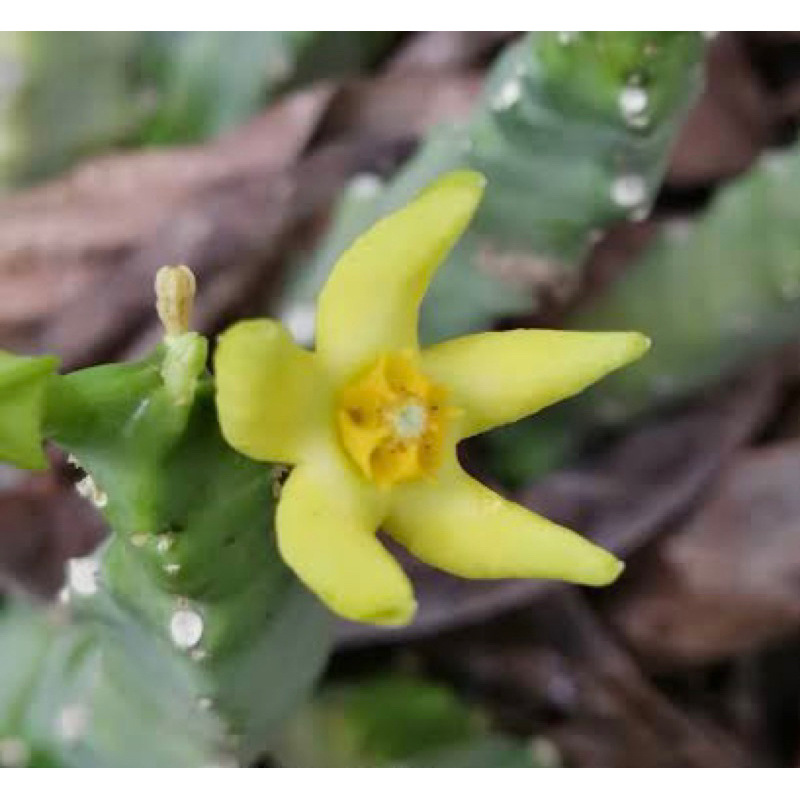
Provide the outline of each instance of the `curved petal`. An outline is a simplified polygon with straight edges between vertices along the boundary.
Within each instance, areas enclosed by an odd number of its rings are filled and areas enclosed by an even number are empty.
[[[304,583],[338,614],[354,621],[387,625],[406,624],[413,616],[416,606],[411,585],[399,565],[378,540],[375,532],[385,513],[385,498],[377,489],[359,479],[340,459],[332,457],[318,458],[295,469],[284,486],[278,506],[276,520],[279,547],[282,557]]]
[[[423,368],[427,376],[451,390],[450,402],[465,412],[459,424],[462,437],[471,436],[491,428],[512,422],[577,393],[610,372],[640,357],[649,348],[649,340],[643,334],[632,332],[603,332],[599,333],[534,329],[478,334],[450,340],[423,351]]]
[[[216,401],[223,435],[231,446],[253,459],[296,463],[312,442],[329,433],[332,404],[332,394],[326,379],[317,368],[313,355],[296,345],[282,326],[273,320],[261,319],[237,323],[220,336],[215,355]]]
[[[418,309],[433,273],[468,224],[479,202],[485,182],[480,173],[459,171],[444,175],[409,204],[378,222],[358,239],[339,259],[319,298],[317,322],[317,349],[334,374],[348,378],[382,352],[416,347]]]
[[[575,533],[504,499],[467,475],[455,462],[441,477],[438,485],[418,483],[405,486],[397,491],[386,524],[389,533],[420,559],[442,570],[467,578],[550,578],[590,585],[604,585],[614,581],[624,566],[613,555]]]

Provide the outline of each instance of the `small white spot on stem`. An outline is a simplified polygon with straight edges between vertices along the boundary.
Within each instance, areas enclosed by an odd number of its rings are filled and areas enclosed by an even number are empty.
[[[618,99],[619,108],[623,118],[630,126],[640,128],[644,127],[648,124],[649,120],[646,114],[649,103],[649,97],[645,89],[639,86],[630,85],[624,87],[620,92]]]
[[[92,556],[87,557],[71,559],[67,562],[67,577],[69,588],[76,593],[83,596],[90,596],[96,593],[98,588],[97,582],[97,578],[99,567],[97,560]]]
[[[76,491],[83,497],[90,500],[96,508],[103,508],[107,505],[108,499],[107,494],[98,487],[93,479],[89,474],[76,483]]]
[[[197,645],[202,637],[204,625],[202,617],[194,610],[187,608],[180,608],[172,614],[169,625],[170,633],[173,642],[178,648],[188,650]]]
[[[518,102],[521,96],[522,92],[520,83],[518,79],[510,79],[504,84],[498,92],[492,104],[493,108],[500,111],[508,109]]]
[[[635,174],[620,175],[612,182],[610,192],[611,199],[617,204],[626,208],[632,208],[640,206],[647,198],[647,186],[646,182],[642,176]]]
[[[347,188],[351,192],[357,197],[361,199],[368,199],[377,195],[383,187],[384,183],[380,176],[366,172],[358,174],[352,178]]]
[[[56,731],[60,738],[66,742],[76,742],[84,733],[88,723],[88,712],[85,706],[75,703],[63,707],[59,713],[56,722]]]

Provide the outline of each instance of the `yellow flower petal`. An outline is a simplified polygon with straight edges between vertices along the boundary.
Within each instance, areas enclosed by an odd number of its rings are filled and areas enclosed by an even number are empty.
[[[241,322],[231,327],[220,337],[215,357],[217,404],[221,427],[226,440],[235,448],[254,459],[296,463],[315,440],[330,436],[330,422],[333,412],[332,392],[310,353],[297,346],[280,324],[272,320],[261,319]]]
[[[385,496],[357,476],[342,458],[328,454],[295,468],[283,489],[276,514],[278,544],[282,557],[304,583],[338,614],[354,621],[386,625],[405,625],[413,616],[416,606],[411,585],[399,565],[378,540],[376,532],[385,512]]]
[[[604,585],[614,581],[624,566],[613,555],[575,533],[506,500],[471,478],[453,461],[436,484],[405,484],[396,490],[385,526],[389,533],[417,557],[435,567],[465,578],[549,578],[590,585]]]
[[[423,351],[423,369],[430,378],[450,390],[452,403],[465,412],[459,424],[462,437],[471,436],[491,428],[515,421],[579,392],[608,373],[640,357],[649,348],[649,339],[638,332],[595,333],[549,330],[515,330],[506,332],[477,334],[447,341]]]
[[[467,171],[451,172],[434,183],[407,206],[378,222],[364,234],[341,256],[320,295],[317,320],[317,350],[332,372],[340,377],[350,377],[385,352],[417,347],[417,321],[419,305],[435,270],[467,226],[479,202],[486,181],[480,174]]]

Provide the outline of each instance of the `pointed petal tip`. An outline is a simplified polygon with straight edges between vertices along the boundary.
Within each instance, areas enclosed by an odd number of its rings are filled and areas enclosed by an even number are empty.
[[[607,334],[602,334],[610,337],[609,342],[611,348],[608,352],[611,357],[614,358],[612,354],[616,353],[616,358],[620,367],[632,362],[640,358],[647,353],[652,344],[651,339],[645,334],[635,331],[626,331],[624,332],[615,332]],[[610,344],[613,340],[614,344]]]
[[[597,547],[594,551],[594,558],[585,565],[585,571],[579,582],[587,586],[602,587],[610,585],[618,579],[625,569],[625,563],[609,552]]]
[[[339,257],[319,295],[316,332],[317,353],[331,373],[341,377],[353,375],[384,352],[418,347],[417,331],[419,307],[432,277],[469,225],[480,202],[486,181],[480,173],[467,170],[457,170],[442,175],[420,191],[413,200],[378,220],[358,237]]]
[[[466,206],[470,216],[479,203],[487,184],[487,179],[483,174],[472,170],[456,170],[444,174],[427,187],[422,194],[426,195],[434,193],[438,194],[447,193],[453,197],[447,199],[449,203]]]
[[[486,177],[481,173],[474,170],[462,169],[445,173],[436,181],[432,185],[432,187],[441,186],[450,186],[454,188],[462,188],[474,192],[482,192],[485,188],[487,181]]]
[[[652,344],[651,339],[645,334],[635,331],[611,332],[599,334],[606,338],[605,360],[607,373],[625,367],[643,357],[649,350]]]
[[[573,396],[609,374],[639,359],[650,347],[650,338],[638,332],[521,329],[471,334],[437,344],[422,351],[425,369],[430,378],[450,390],[453,405],[465,412],[459,426],[460,437],[465,438],[536,413],[546,407]]]
[[[645,334],[637,332],[633,332],[630,334],[631,340],[631,346],[632,358],[639,358],[649,351],[652,345],[652,340]]]

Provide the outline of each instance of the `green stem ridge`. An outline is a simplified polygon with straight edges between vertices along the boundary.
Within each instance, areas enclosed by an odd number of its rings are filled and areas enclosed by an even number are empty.
[[[422,309],[421,334],[423,342],[434,342],[492,326],[498,317],[531,310],[536,293],[568,293],[580,279],[582,263],[592,243],[604,228],[622,219],[645,217],[659,187],[674,137],[700,87],[704,47],[699,33],[647,32],[587,32],[570,34],[535,32],[509,46],[492,69],[481,98],[468,120],[435,130],[396,177],[384,187],[361,176],[347,195],[329,234],[280,307],[289,322],[312,301],[344,246],[378,219],[403,205],[440,174],[459,168],[477,169],[487,177],[487,191],[472,225],[435,278]]]
[[[568,327],[585,330],[638,329],[652,338],[653,346],[648,357],[613,375],[579,396],[539,415],[535,421],[526,421],[493,433],[488,440],[493,466],[512,484],[561,466],[591,431],[629,422],[636,416],[685,398],[717,382],[798,336],[800,303],[800,205],[797,201],[797,187],[800,182],[800,144],[782,153],[765,155],[748,174],[720,190],[709,208],[692,222],[683,221],[664,224],[646,250],[615,283],[568,319]]]
[[[46,431],[91,477],[91,496],[114,532],[95,554],[68,563],[68,582],[62,595],[68,621],[20,609],[12,610],[0,633],[17,652],[16,639],[28,637],[33,644],[3,670],[21,661],[34,678],[21,715],[9,712],[22,687],[0,705],[0,741],[22,741],[30,759],[39,758],[58,764],[177,766],[247,763],[268,747],[284,719],[309,692],[325,662],[330,648],[329,615],[284,566],[276,550],[272,522],[274,507],[269,466],[251,462],[228,447],[219,432],[210,377],[202,375],[206,343],[199,336],[193,341],[202,357],[181,358],[180,393],[162,377],[170,346],[162,346],[142,362],[98,367],[51,379],[46,419]],[[185,386],[194,387],[186,403]]]

